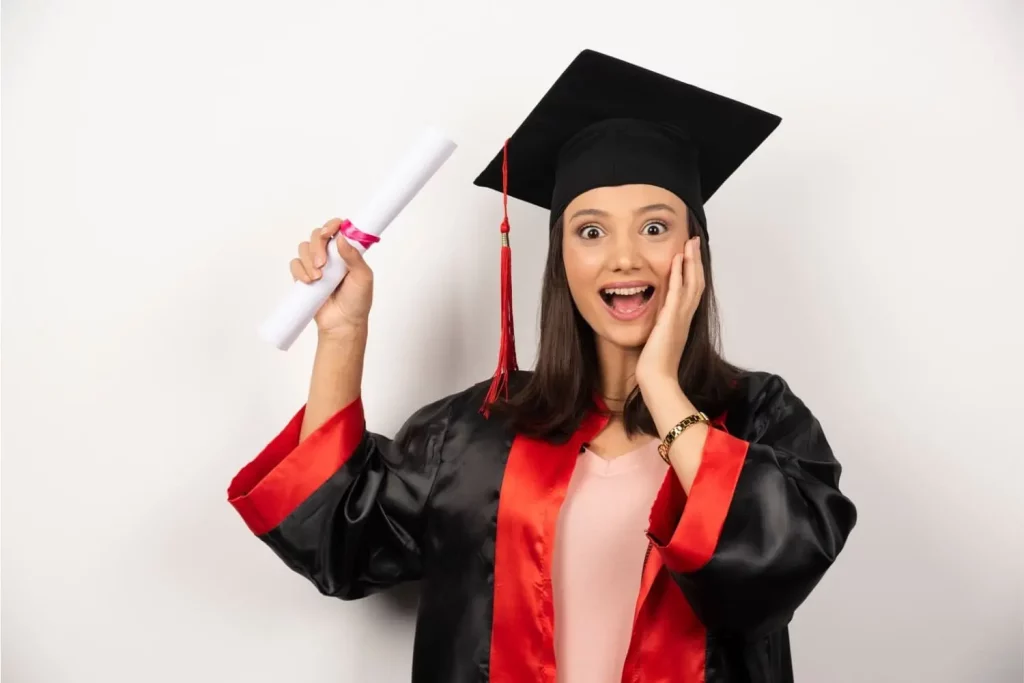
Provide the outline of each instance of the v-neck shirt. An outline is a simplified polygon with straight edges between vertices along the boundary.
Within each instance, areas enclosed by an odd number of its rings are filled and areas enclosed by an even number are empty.
[[[649,525],[650,509],[669,468],[657,452],[658,441],[653,440],[612,459],[603,458],[586,447],[580,452],[558,519],[552,573],[555,608],[555,646],[558,683],[619,683],[629,641],[648,541],[645,532]]]

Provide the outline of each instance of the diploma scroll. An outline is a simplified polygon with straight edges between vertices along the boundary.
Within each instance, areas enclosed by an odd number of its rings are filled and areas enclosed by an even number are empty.
[[[361,210],[350,217],[351,223],[357,230],[377,238],[452,154],[457,146],[439,130],[430,127],[421,136]],[[347,268],[336,250],[335,239],[347,239],[362,254],[367,248],[357,241],[339,234],[332,238],[327,247],[327,260],[320,279],[309,284],[298,281],[294,282],[291,291],[260,327],[259,334],[261,338],[282,350],[288,350],[344,278]]]

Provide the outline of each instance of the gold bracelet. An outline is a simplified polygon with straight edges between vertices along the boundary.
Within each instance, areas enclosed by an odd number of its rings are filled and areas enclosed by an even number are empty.
[[[678,436],[687,428],[699,422],[710,424],[709,418],[702,412],[698,411],[698,413],[688,416],[677,424],[666,436],[658,448],[658,453],[667,464],[671,465],[668,454],[671,445]]]

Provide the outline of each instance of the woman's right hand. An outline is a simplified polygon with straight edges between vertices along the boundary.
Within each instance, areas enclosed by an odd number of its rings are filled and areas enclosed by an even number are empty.
[[[324,338],[338,337],[343,338],[366,327],[372,300],[373,274],[360,253],[342,236],[335,241],[337,251],[347,267],[347,274],[339,285],[314,316],[320,336]],[[312,232],[309,240],[301,243],[298,249],[299,256],[290,262],[291,274],[295,280],[310,283],[322,278],[322,268],[326,264],[328,243],[337,232],[343,220],[334,218]]]

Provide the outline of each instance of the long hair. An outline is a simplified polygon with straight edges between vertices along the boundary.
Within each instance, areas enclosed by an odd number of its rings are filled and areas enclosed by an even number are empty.
[[[569,289],[563,257],[562,238],[563,222],[561,218],[554,223],[549,234],[549,247],[542,288],[540,339],[536,367],[527,380],[514,390],[508,398],[496,401],[491,410],[507,419],[516,432],[538,438],[557,441],[570,437],[587,413],[598,408],[595,399],[600,390],[600,372],[594,332],[578,311]],[[701,239],[701,258],[705,274],[705,287],[693,319],[678,371],[679,384],[688,398],[699,409],[714,417],[727,403],[730,389],[743,370],[724,360],[720,351],[720,330],[713,284],[710,253],[706,240]],[[628,434],[644,433],[660,437],[638,387],[625,400],[622,416]],[[690,213],[688,223],[690,235],[703,233],[700,226]]]

